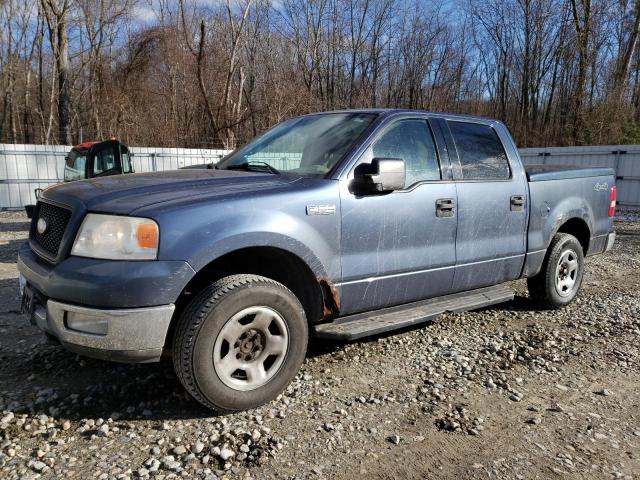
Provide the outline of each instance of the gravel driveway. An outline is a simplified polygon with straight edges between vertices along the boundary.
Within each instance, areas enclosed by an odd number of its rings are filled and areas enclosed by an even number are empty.
[[[18,311],[16,256],[18,247],[27,236],[28,220],[21,214],[0,212],[0,478],[240,478],[499,478],[640,478],[640,222],[616,222],[618,241],[610,254],[589,258],[582,294],[570,307],[557,311],[542,311],[528,300],[524,282],[513,282],[517,295],[512,302],[475,312],[445,315],[425,327],[351,344],[315,343],[298,377],[277,400],[257,410],[217,417],[191,400],[179,385],[169,361],[150,365],[119,365],[78,357],[47,341]]]

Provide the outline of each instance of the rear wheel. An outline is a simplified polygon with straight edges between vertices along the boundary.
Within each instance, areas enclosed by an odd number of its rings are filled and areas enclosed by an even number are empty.
[[[537,275],[528,279],[528,286],[531,298],[550,308],[558,308],[568,304],[576,297],[581,286],[583,276],[584,260],[582,246],[574,236],[564,233],[559,233],[554,236],[545,257],[541,270]]]
[[[308,334],[307,320],[302,306],[293,293],[281,284],[270,279],[255,275],[233,275],[217,281],[201,292],[190,302],[179,320],[173,346],[174,367],[181,382],[192,396],[207,407],[223,412],[236,411],[256,407],[273,399],[283,391],[298,371],[306,353]]]

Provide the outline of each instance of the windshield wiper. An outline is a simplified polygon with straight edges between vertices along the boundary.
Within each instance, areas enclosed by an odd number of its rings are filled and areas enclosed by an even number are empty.
[[[279,170],[272,166],[266,162],[258,161],[250,161],[239,164],[226,166],[225,169],[230,170],[237,170],[260,171],[266,171],[273,174],[280,174]]]

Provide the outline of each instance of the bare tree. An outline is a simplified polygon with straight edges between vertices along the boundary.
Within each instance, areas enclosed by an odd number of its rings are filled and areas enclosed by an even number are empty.
[[[623,35],[620,43],[618,47],[618,54],[612,75],[611,88],[611,94],[614,104],[618,105],[622,102],[629,79],[633,60],[636,55],[640,36],[640,0],[633,1],[628,16],[626,11],[627,7],[626,2],[622,2],[624,7],[622,18],[623,18]]]
[[[355,107],[403,107],[462,112],[496,117],[506,122],[521,145],[640,141],[640,0],[406,0],[281,0],[226,0],[222,2],[194,2],[157,0],[7,0],[0,4],[0,141],[71,142],[71,131],[98,138],[114,134],[130,142],[172,146],[214,146],[232,148],[285,117],[319,110]]]
[[[70,0],[41,0],[42,11],[46,20],[49,33],[50,42],[56,64],[57,76],[57,91],[59,142],[65,144],[72,143],[71,127],[70,123],[71,119],[70,69],[69,54],[68,21],[70,6]]]

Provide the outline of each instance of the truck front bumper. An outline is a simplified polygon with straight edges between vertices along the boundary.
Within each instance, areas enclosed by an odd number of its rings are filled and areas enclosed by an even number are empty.
[[[143,261],[124,261],[104,260],[70,256],[54,266],[40,259],[30,248],[27,241],[20,248],[17,263],[18,270],[26,279],[33,288],[47,298],[66,303],[109,309],[136,308],[170,304],[175,302],[195,272],[187,262],[171,260]]]
[[[31,321],[43,331],[53,336],[67,349],[75,353],[105,360],[141,363],[158,361],[162,354],[166,336],[175,307],[173,304],[160,306],[131,309],[99,309],[67,304],[51,300],[45,300],[43,305],[36,300],[32,308]],[[26,284],[25,289],[31,288]]]
[[[185,261],[155,261],[141,262],[111,261],[74,257],[70,257],[55,265],[44,262],[25,243],[20,250],[17,263],[21,278],[21,287],[24,291],[23,301],[28,300],[32,323],[58,340],[69,350],[87,356],[115,361],[132,362],[152,362],[160,359],[175,308],[174,303],[187,283],[195,272]]]

